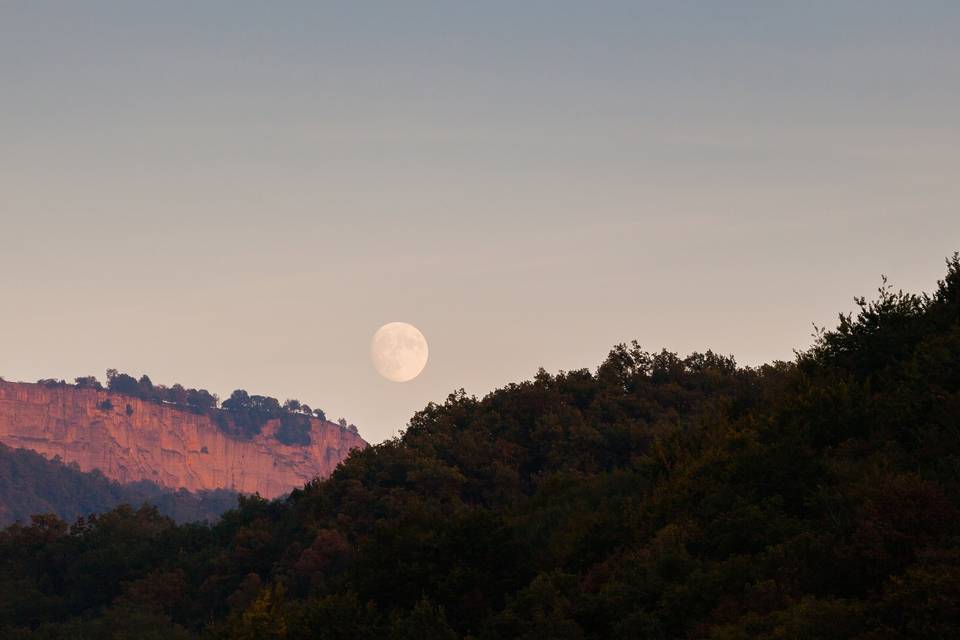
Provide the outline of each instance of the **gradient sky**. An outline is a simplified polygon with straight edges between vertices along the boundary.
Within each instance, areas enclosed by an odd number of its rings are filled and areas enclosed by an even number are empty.
[[[11,381],[99,374],[109,367],[227,394],[235,388],[304,401],[357,424],[374,443],[397,433],[415,411],[461,386],[476,395],[547,370],[595,367],[614,343],[637,338],[646,348],[731,352],[745,365],[786,358],[810,343],[811,323],[830,325],[855,295],[874,292],[883,272],[904,289],[930,290],[945,271],[944,258],[960,246],[960,2],[907,2],[497,2],[57,2],[5,0],[0,8],[0,373]],[[394,319],[413,323],[427,335],[432,356],[425,372],[412,383],[394,384],[377,377],[368,360],[369,339],[379,326]]]

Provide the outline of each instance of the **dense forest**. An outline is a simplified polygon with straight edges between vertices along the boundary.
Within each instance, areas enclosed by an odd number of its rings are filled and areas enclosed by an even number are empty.
[[[831,330],[817,332],[814,345],[793,360],[750,369],[709,351],[683,357],[619,344],[595,371],[540,372],[530,381],[508,385],[480,399],[458,392],[414,415],[401,437],[355,453],[329,477],[274,503],[247,497],[214,524],[176,525],[153,508],[122,508],[72,524],[47,515],[0,532],[0,637],[11,638],[455,639],[734,638],[878,640],[960,638],[960,260],[955,256],[933,294],[915,295],[884,287]]]
[[[94,376],[77,377],[72,385],[61,379],[40,379],[37,383],[49,387],[73,386],[82,389],[106,390],[150,402],[174,405],[196,413],[210,415],[221,430],[233,438],[250,439],[259,434],[267,421],[277,419],[280,423],[275,435],[281,443],[291,445],[310,445],[311,416],[322,421],[328,420],[325,413],[321,408],[312,408],[296,399],[288,399],[283,403],[271,396],[253,395],[242,389],[235,390],[228,399],[221,403],[219,397],[205,389],[187,388],[178,383],[170,386],[156,384],[145,374],[138,378],[109,368],[106,373],[106,387]],[[341,418],[337,421],[341,428],[358,434],[358,427]],[[104,410],[114,410],[114,403],[109,399],[105,399],[100,406]]]
[[[0,526],[6,526],[18,521],[30,523],[30,516],[36,514],[55,514],[60,518],[73,522],[76,518],[106,511],[123,504],[139,505],[147,503],[156,506],[160,513],[171,517],[177,522],[186,522],[215,519],[224,512],[237,505],[237,493],[227,490],[192,492],[184,490],[173,491],[148,481],[124,484],[108,479],[100,471],[82,472],[74,465],[68,465],[58,460],[48,460],[38,453],[22,449],[12,449],[0,443]]]

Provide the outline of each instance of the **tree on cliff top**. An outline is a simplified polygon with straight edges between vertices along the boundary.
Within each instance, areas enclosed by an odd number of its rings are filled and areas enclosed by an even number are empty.
[[[125,373],[118,373],[115,369],[107,370],[108,386],[108,390],[118,393],[139,397],[142,395],[141,387],[135,378]]]
[[[84,376],[75,378],[75,384],[78,388],[87,389],[103,390],[103,386],[95,376]]]

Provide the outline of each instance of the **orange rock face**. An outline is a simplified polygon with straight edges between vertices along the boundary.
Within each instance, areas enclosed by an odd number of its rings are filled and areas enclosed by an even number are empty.
[[[318,476],[325,477],[354,449],[362,449],[368,445],[359,436],[335,424],[311,418],[310,444],[306,446],[285,445],[273,437],[280,421],[269,421],[252,440],[240,440],[225,435],[207,415],[199,415],[179,407],[154,403],[106,391],[0,381],[0,441],[10,447],[31,449],[49,458],[59,456],[67,463],[76,462],[83,471],[98,469],[107,477],[123,482],[149,480],[166,487],[193,490],[225,488],[272,498],[301,486]],[[105,410],[98,406],[109,398],[113,409]]]

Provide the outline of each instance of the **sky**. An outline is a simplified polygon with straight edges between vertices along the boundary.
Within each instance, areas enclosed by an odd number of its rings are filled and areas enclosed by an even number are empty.
[[[459,388],[478,395],[546,370],[596,368],[614,344],[635,339],[648,350],[716,350],[749,365],[787,358],[810,344],[813,323],[830,326],[857,294],[872,294],[885,273],[897,288],[931,291],[960,242],[960,5],[955,1],[666,2],[572,1],[316,2],[63,2],[2,0],[0,6],[0,372],[8,381],[99,374],[111,367],[163,383],[202,387],[226,397],[234,389],[299,400],[355,423],[371,443],[395,436],[417,410]],[[393,320],[415,324],[430,343],[430,360],[420,377],[402,385],[378,377],[369,360],[369,341],[378,327]]]

